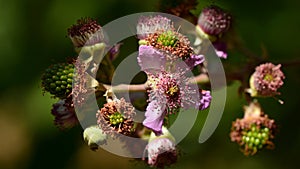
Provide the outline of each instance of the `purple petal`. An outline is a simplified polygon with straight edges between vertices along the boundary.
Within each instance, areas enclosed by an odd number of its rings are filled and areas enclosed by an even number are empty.
[[[201,90],[201,98],[199,104],[199,110],[202,110],[207,109],[210,105],[211,100],[212,98],[210,94],[210,91]]]
[[[148,104],[145,115],[146,117],[144,121],[143,120],[143,125],[148,128],[152,130],[157,135],[161,135],[162,133],[162,129],[163,121],[165,116],[164,109],[161,109],[165,106],[161,106],[155,99]]]
[[[226,59],[227,57],[227,47],[225,43],[223,42],[214,42],[213,45],[215,49],[216,53],[218,57]]]
[[[115,60],[118,55],[120,51],[120,46],[121,48],[122,43],[118,43],[114,45],[109,49],[108,54],[111,61]]]
[[[139,47],[139,51],[138,62],[140,66],[142,71],[154,73],[158,71],[160,71],[164,69],[166,62],[166,57],[160,52],[153,47],[151,46],[142,45]]]
[[[203,55],[192,55],[192,56],[186,59],[185,62],[191,69],[196,66],[204,62],[205,59]]]

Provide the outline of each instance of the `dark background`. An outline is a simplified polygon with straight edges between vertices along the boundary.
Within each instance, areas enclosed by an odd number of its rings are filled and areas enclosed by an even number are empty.
[[[53,124],[53,117],[50,113],[51,105],[57,101],[47,94],[43,96],[40,84],[40,78],[43,70],[52,63],[64,61],[66,57],[75,55],[71,42],[67,36],[66,29],[78,19],[85,16],[96,18],[103,25],[119,17],[138,12],[156,11],[159,5],[158,0],[147,1],[135,0],[87,0],[83,1],[63,0],[48,0],[44,1],[32,0],[13,0],[2,2],[0,8],[0,36],[1,40],[0,73],[0,168],[7,169],[13,168],[44,169],[109,168],[144,168],[145,166],[102,150],[93,153],[84,143],[82,137],[82,129],[78,127],[64,132],[58,130]],[[220,123],[214,134],[205,143],[199,144],[197,140],[207,112],[202,112],[198,117],[197,122],[188,136],[179,145],[182,149],[182,154],[174,168],[183,168],[222,169],[226,168],[237,169],[268,169],[299,168],[300,133],[299,118],[299,64],[294,64],[283,68],[286,77],[285,84],[281,90],[282,94],[280,98],[286,102],[282,106],[273,99],[262,100],[264,111],[274,118],[279,126],[279,132],[275,140],[276,148],[272,150],[265,150],[252,157],[246,157],[239,151],[238,146],[230,141],[229,134],[232,121],[242,116],[244,100],[237,95],[238,81],[228,87],[227,103]],[[299,16],[300,1],[293,0],[279,1],[263,1],[259,0],[245,1],[236,0],[216,3],[232,12],[235,18],[235,27],[249,48],[260,54],[262,44],[266,47],[271,61],[278,63],[285,61],[299,60],[300,21]],[[200,9],[212,1],[199,1],[200,3],[195,13],[199,14]],[[228,62],[234,61],[236,57],[245,57],[237,54],[229,55]],[[126,49],[122,50],[126,53]]]

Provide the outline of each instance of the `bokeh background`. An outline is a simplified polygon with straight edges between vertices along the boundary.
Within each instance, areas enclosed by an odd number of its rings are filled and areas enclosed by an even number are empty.
[[[102,150],[95,152],[90,151],[87,145],[83,142],[81,126],[67,131],[59,131],[53,124],[53,117],[50,113],[51,107],[57,100],[53,99],[47,94],[43,95],[40,84],[40,78],[43,70],[52,63],[63,61],[69,56],[74,56],[72,45],[67,36],[66,29],[81,17],[89,16],[97,19],[102,25],[122,16],[138,12],[157,11],[159,6],[159,0],[144,1],[138,0],[86,0],[82,1],[66,0],[47,0],[43,1],[33,0],[12,0],[8,1],[0,0],[0,36],[2,40],[0,44],[1,53],[0,60],[0,169],[69,169],[130,168],[148,168],[144,165],[135,162],[130,159],[121,157]],[[282,69],[287,74],[281,97],[286,103],[282,106],[273,99],[264,99],[262,105],[266,113],[277,121],[279,132],[275,140],[276,147],[273,151],[265,150],[252,157],[246,157],[239,151],[238,146],[230,141],[229,134],[232,121],[242,116],[242,107],[245,101],[236,94],[240,83],[234,82],[229,86],[226,106],[220,123],[214,134],[205,143],[199,144],[197,140],[207,113],[203,111],[198,117],[197,122],[190,133],[179,145],[182,149],[182,154],[178,163],[171,168],[183,168],[222,169],[226,168],[237,169],[281,169],[286,168],[293,169],[300,168],[299,159],[300,144],[299,107],[300,66],[299,62],[300,44],[300,22],[299,15],[300,1],[293,0],[277,1],[264,1],[258,0],[244,1],[233,0],[224,2],[214,1],[220,6],[231,11],[235,18],[235,28],[242,37],[245,44],[259,54],[261,53],[261,45],[266,47],[271,61],[278,63],[284,61],[291,61],[291,65]],[[199,15],[200,9],[213,2],[199,0],[199,5],[194,12]],[[242,55],[234,54],[228,58],[234,60]],[[126,55],[127,49],[123,49],[122,55]]]

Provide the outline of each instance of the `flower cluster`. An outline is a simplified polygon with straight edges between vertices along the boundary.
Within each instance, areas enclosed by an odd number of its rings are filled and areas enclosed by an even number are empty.
[[[121,50],[121,43],[110,46],[101,26],[92,18],[83,18],[79,20],[67,30],[69,36],[73,44],[78,57],[70,62],[55,64],[46,69],[41,79],[43,91],[48,92],[55,98],[61,99],[53,105],[51,112],[56,126],[61,129],[71,128],[88,117],[93,117],[93,124],[88,124],[84,130],[83,137],[88,146],[95,152],[102,144],[109,144],[109,138],[120,141],[130,153],[138,153],[147,164],[152,167],[163,168],[177,162],[178,158],[177,140],[168,129],[169,117],[179,113],[183,115],[190,110],[202,111],[210,107],[212,99],[209,83],[208,68],[211,64],[206,54],[208,47],[206,42],[212,43],[216,56],[224,59],[228,57],[227,49],[228,43],[224,37],[229,34],[232,23],[232,16],[226,11],[218,6],[212,5],[203,9],[199,16],[192,38],[180,32],[180,27],[176,27],[171,19],[161,15],[141,16],[137,21],[136,29],[138,45],[138,55],[136,59],[141,71],[145,72],[147,77],[145,84],[120,84],[112,87],[112,78],[115,68],[114,61]],[[277,65],[267,62],[262,65],[260,60],[250,58],[246,65],[240,65],[241,72],[233,72],[237,80],[241,81],[242,86],[240,88],[249,104],[244,109],[244,117],[233,122],[230,135],[231,141],[237,143],[245,155],[253,155],[264,148],[273,148],[276,127],[275,121],[265,114],[255,97],[273,97],[280,94],[279,89],[283,86],[284,74],[280,69],[281,65]],[[117,97],[117,92],[128,91],[132,92],[141,91],[148,96],[145,100],[144,118],[137,120],[139,115],[133,104],[123,97]],[[96,100],[96,110],[90,107],[91,98]],[[83,116],[77,114],[76,110],[88,109]],[[136,144],[127,138],[132,138],[140,140]],[[258,65],[253,71],[253,62]],[[196,39],[192,44],[189,39]],[[195,3],[185,5],[192,9],[190,5]]]
[[[161,20],[167,29],[161,28],[157,30],[157,22],[154,22],[162,16],[152,16],[139,21],[137,29],[142,33],[145,32],[143,37],[147,37],[140,42],[138,61],[141,68],[147,74],[148,78],[147,82],[149,97],[148,101],[149,103],[145,114],[146,118],[143,123],[147,127],[158,135],[162,134],[162,127],[165,116],[169,114],[174,114],[181,108],[187,109],[190,108],[200,108],[202,110],[208,107],[211,99],[209,92],[204,92],[208,99],[204,99],[197,97],[198,90],[189,85],[189,79],[186,75],[187,71],[192,70],[194,66],[201,65],[204,61],[204,56],[195,54],[188,39],[183,35],[178,32],[175,32],[172,22],[166,18]],[[139,25],[148,25],[147,30],[143,30]],[[153,31],[149,34],[149,29]]]

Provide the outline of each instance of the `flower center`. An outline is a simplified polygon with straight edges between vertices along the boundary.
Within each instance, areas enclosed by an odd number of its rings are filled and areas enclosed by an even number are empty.
[[[110,122],[112,125],[117,125],[123,122],[124,120],[124,119],[121,113],[117,112],[115,112],[115,113],[109,116]]]
[[[264,77],[264,80],[270,82],[275,78],[270,74],[266,74]]]
[[[170,87],[166,93],[166,94],[170,96],[174,96],[179,90],[177,86],[172,86],[174,87]]]
[[[174,33],[172,31],[169,31],[165,32],[159,35],[157,39],[157,43],[162,45],[165,46],[169,46],[173,47],[177,44],[176,43],[178,40]]]

